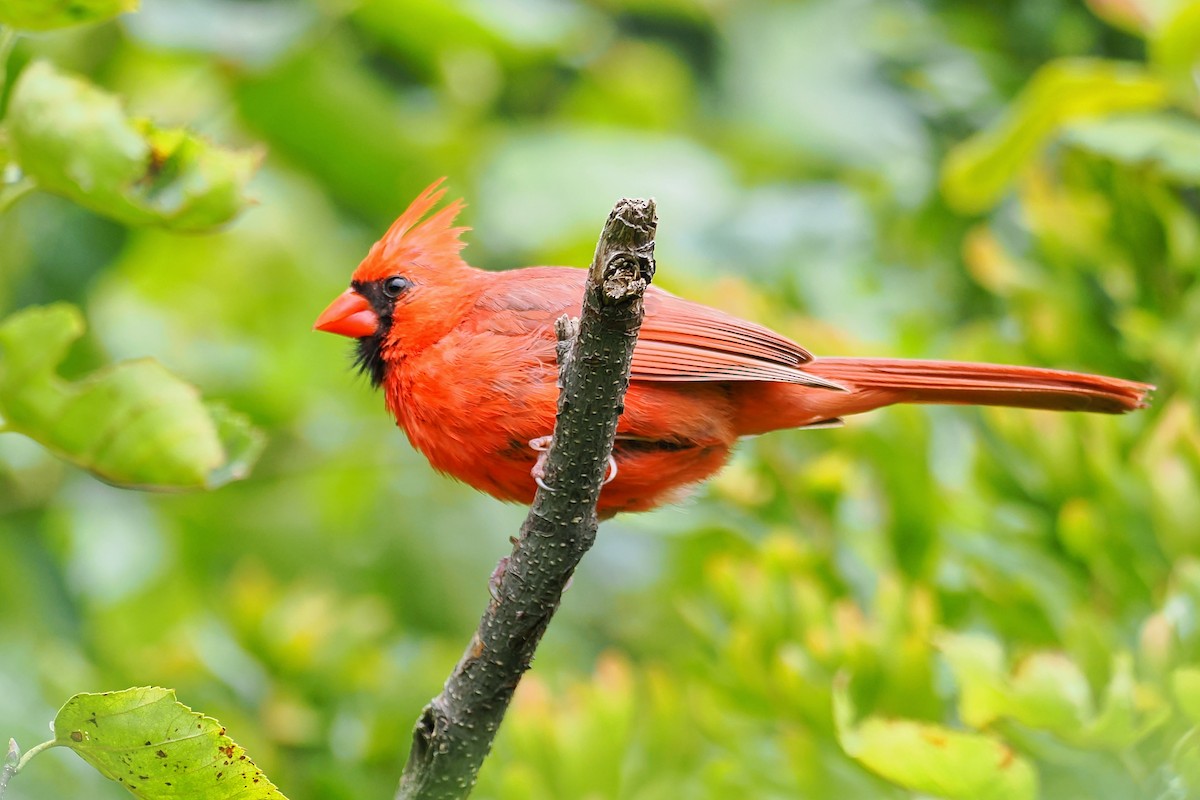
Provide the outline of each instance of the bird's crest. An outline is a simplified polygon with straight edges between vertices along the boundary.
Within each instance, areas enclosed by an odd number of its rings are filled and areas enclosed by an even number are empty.
[[[464,262],[459,254],[465,244],[459,236],[470,228],[451,225],[464,206],[462,199],[457,199],[424,219],[444,196],[446,190],[438,187],[445,181],[444,177],[435,181],[420,193],[390,227],[386,233],[371,249],[354,274],[355,280],[372,281],[389,275],[399,266],[439,269],[463,266]]]

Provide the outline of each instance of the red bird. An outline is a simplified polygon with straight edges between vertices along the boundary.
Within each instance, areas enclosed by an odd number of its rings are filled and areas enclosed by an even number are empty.
[[[579,311],[586,271],[555,267],[534,267],[498,273],[473,269],[461,257],[463,227],[452,226],[463,204],[458,200],[427,216],[445,193],[436,182],[418,196],[355,270],[349,288],[323,311],[313,327],[357,339],[356,363],[385,394],[387,406],[412,443],[436,469],[503,500],[531,503],[538,483],[532,472],[554,424],[557,399],[554,319]],[[816,358],[792,341],[764,327],[651,287],[645,295],[645,318],[633,357],[632,378],[619,424],[608,480],[599,498],[599,515],[646,510],[679,498],[686,488],[710,476],[724,464],[737,438],[782,429],[840,425],[842,417],[898,403],[972,404],[1121,414],[1144,406],[1151,385],[1114,378],[1039,368],[972,363],[862,358]]]

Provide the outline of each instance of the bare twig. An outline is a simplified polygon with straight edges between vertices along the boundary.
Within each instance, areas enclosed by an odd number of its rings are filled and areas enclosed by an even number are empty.
[[[4,794],[11,779],[16,772],[16,769],[20,755],[20,751],[16,741],[10,738],[8,749],[4,759],[0,768],[0,797]]]
[[[493,598],[463,656],[438,696],[425,708],[414,729],[413,745],[396,796],[397,800],[462,799],[469,794],[521,676],[529,668],[535,649],[560,601],[563,590],[578,563],[594,541],[597,527],[596,504],[606,471],[629,378],[632,354],[643,315],[643,295],[654,274],[653,248],[657,221],[653,201],[623,199],[616,204],[601,234],[589,274],[578,325],[564,317],[557,323],[560,392],[555,432],[544,470],[544,481],[553,491],[539,489],[510,556],[498,565]]]

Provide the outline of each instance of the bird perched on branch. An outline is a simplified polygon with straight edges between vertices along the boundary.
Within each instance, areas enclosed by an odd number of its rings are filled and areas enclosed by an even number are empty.
[[[434,210],[444,193],[437,181],[418,196],[354,271],[349,288],[321,313],[314,328],[356,339],[356,365],[384,392],[387,406],[413,445],[438,470],[503,500],[531,503],[539,478],[539,456],[554,429],[557,395],[554,320],[579,312],[586,271],[559,267],[534,267],[493,273],[472,268],[461,258],[463,228],[454,226],[462,201]],[[686,488],[712,475],[724,464],[737,438],[787,428],[818,428],[840,425],[843,417],[898,403],[969,404],[1116,414],[1144,407],[1151,385],[1116,378],[1031,367],[921,360],[816,357],[789,339],[762,326],[650,287],[645,296],[645,317],[634,353],[630,384],[598,510],[602,518],[624,511],[643,511],[677,499]]]

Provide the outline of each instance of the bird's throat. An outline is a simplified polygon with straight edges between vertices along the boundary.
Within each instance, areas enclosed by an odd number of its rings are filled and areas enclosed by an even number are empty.
[[[386,366],[382,351],[385,333],[391,325],[390,317],[385,320],[381,318],[379,327],[373,335],[366,337],[359,338],[354,346],[354,367],[362,374],[366,375],[374,388],[379,388],[384,381]]]

